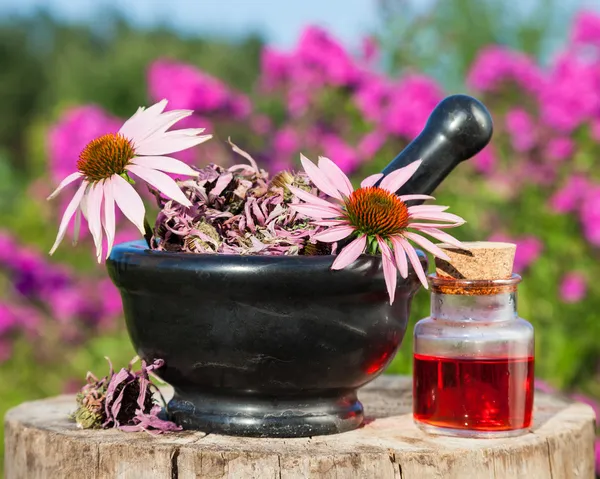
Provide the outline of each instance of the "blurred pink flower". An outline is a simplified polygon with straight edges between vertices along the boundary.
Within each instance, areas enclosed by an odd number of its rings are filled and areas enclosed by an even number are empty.
[[[531,150],[535,145],[537,141],[535,127],[535,122],[531,115],[528,112],[521,108],[517,107],[508,111],[505,117],[505,123],[506,129],[510,137],[513,148],[518,152],[525,152]]]
[[[491,241],[507,242],[515,244],[517,245],[513,269],[515,273],[520,274],[534,263],[538,259],[542,252],[544,247],[543,243],[537,237],[530,235],[517,238],[501,234],[494,234],[488,239]]]
[[[473,158],[473,164],[476,170],[481,173],[485,175],[489,175],[494,172],[496,167],[497,161],[495,150],[492,144],[488,144],[484,149]]]
[[[560,286],[560,296],[562,301],[568,303],[579,302],[585,297],[587,290],[587,283],[584,276],[582,274],[575,272],[570,272],[565,275],[562,280]]]
[[[494,92],[507,83],[515,83],[526,92],[537,93],[541,91],[545,82],[542,72],[533,59],[523,53],[511,50],[503,46],[491,45],[480,50],[468,74],[467,84],[476,90],[483,92]]]
[[[588,188],[582,202],[580,210],[580,218],[583,228],[583,232],[586,239],[589,243],[595,246],[600,246],[600,187],[595,186]]]
[[[295,52],[293,62],[294,70],[301,69],[305,70],[309,69],[318,71],[327,84],[338,86],[349,86],[355,83],[359,77],[359,71],[354,61],[341,44],[332,38],[326,30],[316,26],[309,26],[303,31]],[[296,70],[291,74],[297,74]]]
[[[105,134],[117,132],[123,121],[108,114],[100,107],[93,105],[87,105],[67,110],[58,121],[50,130],[48,137],[48,146],[50,173],[54,181],[59,181],[75,169],[80,153],[89,142]]]
[[[432,111],[443,98],[443,92],[440,86],[430,77],[415,74],[406,76],[392,88],[389,99],[389,106],[385,115],[381,120],[381,127],[391,133],[399,135],[411,140],[420,133]]]
[[[272,120],[266,115],[262,114],[260,115],[253,115],[250,121],[250,127],[254,133],[260,136],[265,135],[269,133],[272,127]]]
[[[391,91],[391,86],[388,79],[378,75],[365,76],[354,95],[353,99],[359,110],[367,120],[375,121],[381,118],[389,96]]]
[[[310,91],[306,89],[304,85],[300,84],[301,85],[295,85],[290,88],[287,93],[287,109],[289,113],[293,118],[297,118],[303,116],[307,111],[309,107],[311,98]]]
[[[571,33],[571,38],[574,43],[579,44],[588,44],[600,47],[600,16],[597,11],[585,10],[578,13],[575,18]]]
[[[362,39],[361,46],[363,59],[368,63],[370,63],[377,60],[379,56],[380,52],[379,44],[375,37],[370,36]]]
[[[298,133],[291,125],[287,125],[275,133],[273,137],[273,148],[276,156],[290,156],[298,151],[300,144],[300,139]]]
[[[547,143],[545,147],[545,152],[550,160],[562,161],[572,156],[575,150],[575,142],[571,138],[567,137],[556,137],[550,139]]]
[[[551,71],[549,80],[544,89],[540,98],[541,110],[541,118],[545,123],[562,132],[569,133],[581,124],[589,120],[600,111],[600,70],[596,65],[578,58],[573,52],[566,52],[558,57]]]
[[[261,50],[261,84],[265,89],[270,90],[281,86],[289,79],[290,63],[290,57],[288,54],[282,53],[267,45]]]
[[[190,65],[166,59],[159,59],[150,65],[147,76],[150,97],[155,101],[159,101],[166,97],[172,109],[191,109],[200,114],[226,112],[237,118],[244,118],[250,112],[250,102],[245,96],[232,91],[220,80]]]
[[[550,200],[550,206],[556,213],[566,213],[578,209],[581,202],[585,196],[588,188],[589,188],[589,182],[584,176],[574,175],[567,180],[566,184],[555,193]]]
[[[370,161],[382,147],[386,143],[387,136],[385,133],[378,130],[375,130],[368,133],[362,137],[357,146],[357,150],[363,161]]]
[[[111,280],[106,278],[100,281],[97,286],[99,296],[101,300],[102,308],[102,314],[103,322],[110,322],[115,318],[121,316],[123,312],[121,296],[118,289],[114,285]]]
[[[339,166],[344,173],[349,173],[354,171],[359,165],[360,161],[356,150],[349,145],[340,137],[334,134],[327,134],[322,136],[321,141],[321,145],[325,156],[336,159],[335,163]]]

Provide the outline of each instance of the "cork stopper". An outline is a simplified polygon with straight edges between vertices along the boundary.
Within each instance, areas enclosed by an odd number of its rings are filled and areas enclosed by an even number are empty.
[[[476,280],[494,280],[507,279],[511,277],[516,249],[516,245],[511,243],[495,242],[463,242],[464,249],[446,244],[437,244],[450,258],[450,262],[435,258],[437,276],[445,278]]]

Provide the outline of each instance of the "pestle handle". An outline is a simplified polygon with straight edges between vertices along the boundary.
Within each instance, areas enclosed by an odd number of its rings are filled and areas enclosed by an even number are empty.
[[[492,117],[486,107],[476,99],[466,95],[453,95],[442,100],[432,112],[422,132],[382,171],[386,175],[415,161],[421,159],[422,163],[411,179],[398,190],[398,195],[415,194],[431,194],[435,189],[458,164],[480,152],[490,141],[493,131]],[[419,204],[423,201],[415,201],[410,204]]]

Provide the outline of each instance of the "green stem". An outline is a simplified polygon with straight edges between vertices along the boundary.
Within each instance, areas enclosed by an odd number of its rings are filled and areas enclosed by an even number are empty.
[[[153,231],[146,217],[144,217],[144,231],[145,229],[144,237],[146,241],[149,248],[151,248],[151,240],[153,235]]]

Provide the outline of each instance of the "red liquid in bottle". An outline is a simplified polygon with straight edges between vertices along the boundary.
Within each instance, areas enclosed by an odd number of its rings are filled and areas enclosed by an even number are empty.
[[[414,354],[414,418],[419,421],[437,427],[483,431],[505,431],[530,427],[531,422],[533,399],[534,357],[524,358],[471,359],[467,358],[444,358]]]

